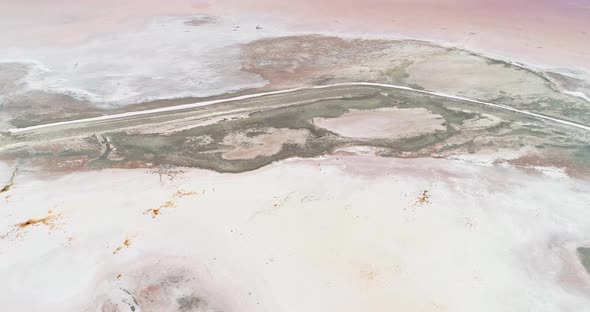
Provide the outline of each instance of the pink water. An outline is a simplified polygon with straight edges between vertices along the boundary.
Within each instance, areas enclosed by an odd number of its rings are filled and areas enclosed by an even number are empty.
[[[57,42],[70,43],[85,39],[97,34],[112,32],[129,25],[139,25],[148,18],[160,15],[189,15],[197,13],[206,13],[218,15],[269,15],[281,20],[295,30],[328,30],[336,32],[419,37],[487,52],[520,61],[548,67],[564,67],[590,72],[590,0],[499,0],[495,1],[479,0],[264,0],[129,0],[125,1],[107,0],[89,0],[83,1],[61,0],[48,1],[38,0],[0,0],[0,35],[3,39],[0,45],[17,45],[27,46]]]
[[[212,2],[210,9],[216,12],[249,13],[270,13],[282,16],[296,27],[316,26],[350,32],[362,32],[383,35],[405,35],[445,42],[495,54],[538,65],[561,66],[590,71],[590,0],[498,0],[494,1],[480,0],[301,0],[297,1],[279,0],[225,0]]]

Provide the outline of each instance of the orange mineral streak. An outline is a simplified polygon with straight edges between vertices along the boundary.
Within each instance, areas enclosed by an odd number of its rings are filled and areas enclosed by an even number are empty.
[[[144,211],[144,214],[151,214],[152,216],[152,218],[154,218],[160,214],[161,210],[161,209],[174,208],[176,207],[176,205],[173,201],[169,200],[157,208],[147,209],[149,210]]]
[[[430,197],[427,190],[425,190],[421,193],[420,193],[416,201],[416,205],[417,204],[421,205],[430,204]]]
[[[198,192],[192,191],[179,190],[172,196],[175,198],[179,198],[187,196],[194,196],[199,194]]]
[[[179,190],[172,195],[171,194],[171,199],[167,201],[161,205],[157,208],[152,208],[147,210],[142,213],[152,215],[152,218],[154,218],[159,215],[160,215],[162,209],[167,209],[174,208],[178,207],[174,200],[179,199],[186,196],[194,196],[199,194],[198,192],[192,191]]]
[[[124,248],[128,248],[131,244],[131,243],[130,239],[125,239],[122,244],[122,246],[118,246],[113,252],[113,254],[117,254],[119,252]]]
[[[53,225],[51,222],[57,217],[53,215],[50,215],[43,218],[37,219],[30,219],[24,222],[17,224],[16,226],[20,228],[23,228],[31,226],[35,226],[41,224],[52,227]]]
[[[56,220],[60,217],[60,214],[51,214],[52,213],[42,218],[32,218],[20,223],[14,225],[14,226],[11,230],[4,234],[0,235],[0,239],[5,239],[10,237],[17,238],[21,237],[27,232],[30,227],[36,227],[40,225],[44,225],[50,230],[54,230],[60,224],[56,224]]]

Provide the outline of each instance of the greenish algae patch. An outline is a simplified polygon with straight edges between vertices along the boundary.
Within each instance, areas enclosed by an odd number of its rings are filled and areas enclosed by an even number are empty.
[[[580,247],[578,248],[577,249],[578,255],[582,264],[588,273],[590,273],[590,247]]]
[[[401,64],[395,67],[388,69],[384,72],[384,75],[388,81],[388,82],[395,83],[403,83],[410,76],[407,72],[406,69],[414,63],[411,61],[406,60]]]
[[[17,169],[15,169],[12,174],[11,177],[7,183],[0,189],[0,193],[4,193],[9,191],[14,185],[17,172]]]

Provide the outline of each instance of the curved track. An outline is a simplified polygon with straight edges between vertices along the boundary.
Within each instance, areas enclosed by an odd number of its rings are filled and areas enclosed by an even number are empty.
[[[471,99],[463,97],[437,92],[427,91],[404,86],[389,84],[365,82],[348,82],[325,85],[295,88],[275,91],[257,93],[233,97],[231,98],[214,100],[145,110],[122,113],[67,121],[44,124],[20,128],[9,129],[8,132],[14,134],[40,129],[72,124],[107,120],[166,112],[187,109],[216,104],[249,99],[260,97],[294,92],[303,90],[318,89],[347,86],[369,86],[408,91],[457,100],[470,103],[487,106],[510,111],[539,119],[545,120],[585,130],[590,132],[590,126],[541,114],[514,108],[505,105]]]

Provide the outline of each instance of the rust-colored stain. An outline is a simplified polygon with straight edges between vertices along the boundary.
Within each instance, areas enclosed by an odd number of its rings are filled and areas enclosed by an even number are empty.
[[[179,199],[186,196],[192,196],[199,195],[199,193],[194,191],[191,191],[179,190],[173,194],[170,199],[161,205],[157,208],[152,208],[147,210],[142,213],[144,214],[148,214],[152,216],[152,218],[154,218],[160,214],[163,208],[164,209],[176,208],[178,206],[177,205],[174,200]]]
[[[156,209],[150,209],[145,211],[144,214],[150,214],[150,213],[152,214],[152,218],[154,218],[158,215],[160,214],[160,209],[158,208],[154,208]]]
[[[430,204],[430,198],[429,194],[427,190],[423,190],[418,196],[417,201],[416,199],[416,204],[424,205],[425,204]]]
[[[176,203],[170,200],[161,205],[157,208],[147,209],[149,210],[144,211],[144,214],[151,214],[152,216],[152,218],[154,218],[159,215],[162,209],[176,208]]]
[[[131,243],[130,239],[125,239],[122,244],[122,246],[118,246],[113,252],[113,254],[117,254],[119,252],[124,248],[128,248],[131,244]]]
[[[160,208],[173,208],[177,205],[172,201],[169,201],[165,202],[162,206],[161,204]]]
[[[199,194],[198,192],[192,191],[178,190],[173,196],[173,198],[181,198],[187,196],[194,196]]]
[[[428,190],[423,190],[423,191],[407,194],[412,197],[408,202],[408,206],[403,208],[404,217],[405,221],[410,222],[415,220],[417,209],[424,206],[431,204],[430,194]]]
[[[122,274],[119,274],[115,277],[118,279],[120,279],[122,276]]]
[[[37,219],[30,219],[24,222],[20,223],[16,225],[17,227],[24,228],[30,226],[35,226],[41,224],[46,225],[53,228],[53,224],[50,222],[56,218],[56,216],[54,215],[50,215],[43,218]]]
[[[15,169],[12,174],[10,179],[9,180],[6,185],[5,185],[0,189],[0,193],[4,193],[9,191],[14,185],[17,172],[17,169]]]
[[[254,212],[250,218],[251,219],[252,219],[259,216],[266,216],[274,214],[290,202],[293,198],[295,194],[295,192],[290,192],[285,196],[281,198],[282,197],[275,196],[273,201],[272,206],[260,209]]]
[[[32,227],[36,227],[42,225],[46,226],[49,230],[53,230],[59,225],[55,222],[60,216],[60,214],[50,214],[42,218],[32,218],[20,223],[15,224],[12,230],[0,236],[0,239],[4,239],[8,237],[13,236],[16,238],[21,237],[25,234],[28,228]]]

